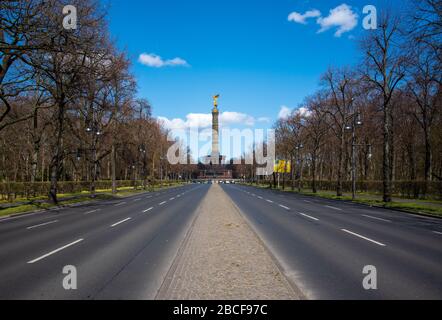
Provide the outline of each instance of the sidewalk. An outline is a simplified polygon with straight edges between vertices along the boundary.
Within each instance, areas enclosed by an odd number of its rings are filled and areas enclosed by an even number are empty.
[[[167,300],[234,299],[248,300],[295,299],[299,298],[286,279],[281,273],[267,250],[242,217],[232,202],[219,185],[213,185],[197,210],[198,215],[159,292],[156,299]]]

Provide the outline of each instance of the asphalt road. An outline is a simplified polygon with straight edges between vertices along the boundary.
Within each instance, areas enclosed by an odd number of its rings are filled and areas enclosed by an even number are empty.
[[[224,185],[223,188],[241,210],[245,217],[279,262],[289,280],[296,284],[309,299],[442,299],[442,220],[354,204],[316,198],[238,185]],[[368,265],[375,266],[377,273],[377,290],[365,290],[362,285],[364,276],[363,268]]]
[[[109,200],[9,219],[0,220],[0,299],[154,299],[196,216],[197,208],[210,186],[196,184],[134,196],[119,200]],[[222,185],[223,190],[227,193],[279,264],[287,277],[309,299],[442,299],[442,220],[352,204],[238,185]],[[65,290],[62,285],[65,276],[62,272],[66,265],[76,266],[78,274],[78,290]],[[365,265],[375,266],[377,271],[377,290],[365,290],[362,285]]]
[[[81,206],[0,221],[0,299],[153,299],[173,261],[180,246],[195,217],[195,210],[208,190],[208,185],[188,185],[158,192],[134,196],[121,200],[103,201]],[[77,267],[78,286],[77,290],[65,290],[62,285],[64,276],[63,268],[68,265]]]

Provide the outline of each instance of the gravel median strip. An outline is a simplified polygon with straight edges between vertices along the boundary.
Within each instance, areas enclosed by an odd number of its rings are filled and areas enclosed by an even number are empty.
[[[198,208],[198,215],[160,289],[156,298],[163,300],[205,300],[209,299],[230,300],[262,300],[285,299],[298,299],[299,297],[279,269],[272,257],[262,243],[243,218],[226,193],[217,185],[212,185],[208,193]]]

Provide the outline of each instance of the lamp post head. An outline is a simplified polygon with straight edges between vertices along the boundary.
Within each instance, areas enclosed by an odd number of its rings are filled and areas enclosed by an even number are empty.
[[[361,115],[362,114],[358,113],[356,119],[356,125],[360,126],[363,125],[363,121],[362,120]]]

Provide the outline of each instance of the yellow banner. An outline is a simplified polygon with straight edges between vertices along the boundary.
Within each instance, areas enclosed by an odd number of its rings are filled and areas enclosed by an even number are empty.
[[[277,160],[274,167],[274,172],[279,173],[290,173],[291,171],[291,165],[290,161],[282,160]]]

